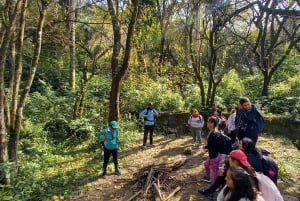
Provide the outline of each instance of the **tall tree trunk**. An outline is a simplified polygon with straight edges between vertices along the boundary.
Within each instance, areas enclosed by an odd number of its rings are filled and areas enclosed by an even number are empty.
[[[45,1],[41,1],[39,5],[39,12],[40,16],[39,17],[38,24],[36,32],[36,38],[33,55],[31,63],[30,72],[27,79],[23,90],[20,99],[17,109],[14,124],[14,128],[12,133],[10,133],[9,143],[9,147],[8,151],[9,155],[9,160],[12,161],[17,162],[17,156],[19,141],[20,130],[21,128],[22,114],[28,94],[32,85],[32,81],[33,81],[38,64],[41,49],[42,39],[43,24],[44,24],[46,10],[47,6],[47,2]]]
[[[9,177],[6,170],[3,165],[7,161],[6,150],[6,132],[4,116],[5,101],[4,82],[5,82],[4,77],[4,73],[6,57],[8,50],[9,43],[11,39],[11,36],[15,29],[15,24],[21,5],[22,1],[20,0],[15,2],[11,1],[6,1],[4,8],[3,15],[6,19],[2,19],[0,38],[1,39],[0,52],[0,166],[1,166],[0,170],[0,174],[1,178],[5,178],[0,181],[0,182],[5,184],[9,184]]]
[[[115,5],[113,0],[108,0],[107,2],[112,22],[114,35],[114,44],[112,57],[111,61],[112,77],[112,81],[110,95],[109,116],[109,120],[118,120],[120,116],[119,101],[122,80],[127,70],[130,56],[131,47],[133,36],[133,34],[138,14],[139,14],[139,6],[140,0],[133,0],[131,5],[129,5],[129,9],[132,9],[132,12],[128,27],[123,62],[121,66],[119,66],[119,60],[121,48],[121,35],[120,26],[118,20],[118,12],[117,1]]]
[[[70,61],[70,88],[73,93],[75,91],[76,83],[76,48],[75,44],[76,40],[75,35],[75,30],[76,22],[75,24],[76,16],[76,0],[67,0],[69,1],[68,10],[68,25],[69,39],[69,43]]]

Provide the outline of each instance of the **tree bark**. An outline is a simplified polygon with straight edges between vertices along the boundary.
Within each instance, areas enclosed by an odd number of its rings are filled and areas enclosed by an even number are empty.
[[[118,9],[116,5],[113,0],[109,0],[107,1],[113,27],[114,37],[114,41],[113,52],[111,61],[112,77],[111,89],[110,93],[109,114],[109,120],[119,120],[120,115],[119,100],[122,80],[127,70],[130,56],[131,46],[136,22],[139,12],[139,6],[140,0],[134,0],[130,6],[129,4],[129,8],[132,9],[132,14],[129,22],[125,47],[124,54],[123,62],[121,66],[119,66],[120,61],[121,43],[121,36],[120,27],[118,19]]]
[[[69,44],[70,62],[70,88],[73,93],[75,91],[76,83],[76,44],[75,46],[76,38],[75,30],[76,24],[75,22],[76,18],[76,0],[68,0],[69,3],[68,8],[68,26],[69,40]]]
[[[8,151],[9,155],[9,160],[15,162],[17,162],[17,155],[19,142],[20,130],[21,128],[22,114],[28,94],[32,85],[32,82],[34,78],[37,68],[41,49],[42,39],[42,34],[46,11],[47,6],[47,2],[45,1],[41,1],[39,5],[39,14],[40,14],[37,27],[36,34],[36,39],[33,53],[33,57],[31,62],[30,73],[26,81],[25,86],[22,92],[19,103],[17,109],[14,124],[14,128],[12,133],[10,133],[9,143],[9,147]]]
[[[10,1],[6,1],[4,8],[3,15],[6,18],[2,21],[0,37],[1,38],[0,53],[0,160],[1,170],[0,174],[1,178],[5,178],[0,181],[3,184],[9,184],[10,179],[5,168],[2,167],[7,160],[6,147],[6,130],[4,116],[5,101],[4,82],[5,82],[4,77],[4,73],[6,57],[8,50],[9,43],[11,39],[12,34],[15,29],[15,23],[21,6],[22,0],[15,1],[17,2]]]

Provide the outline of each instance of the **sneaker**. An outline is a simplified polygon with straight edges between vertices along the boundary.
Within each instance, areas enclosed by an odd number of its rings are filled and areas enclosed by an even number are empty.
[[[103,173],[101,177],[103,178],[101,179],[106,179],[107,177],[106,173]]]
[[[207,190],[198,190],[198,193],[203,196],[210,199],[213,199],[213,194],[211,193]]]
[[[119,169],[115,170],[115,172],[113,174],[118,176],[122,174],[121,173]]]
[[[206,177],[204,177],[199,180],[206,182],[211,183],[210,179]]]
[[[152,147],[156,146],[153,144],[148,145],[151,147]]]
[[[144,145],[142,147],[143,150],[147,149],[147,147],[148,146]]]

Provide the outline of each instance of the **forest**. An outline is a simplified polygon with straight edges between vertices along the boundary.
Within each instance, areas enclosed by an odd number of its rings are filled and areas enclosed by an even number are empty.
[[[248,96],[252,102],[258,106],[268,118],[276,118],[285,123],[299,125],[300,119],[300,2],[295,0],[156,0],[7,0],[0,2],[0,170],[1,197],[5,200],[49,200],[52,195],[60,194],[69,197],[82,183],[75,181],[81,178],[89,178],[99,173],[102,168],[101,164],[92,165],[88,171],[80,171],[83,164],[76,164],[72,167],[64,167],[64,161],[69,161],[78,149],[85,149],[87,153],[95,151],[95,133],[105,127],[110,120],[117,120],[120,124],[120,131],[128,136],[123,138],[122,149],[138,143],[140,139],[135,139],[135,133],[141,132],[141,120],[136,116],[151,101],[159,112],[183,111],[190,112],[194,107],[204,111],[215,103],[225,111],[228,106],[236,106],[239,97]],[[299,137],[290,141],[299,147]],[[66,170],[77,169],[74,174],[66,174]]]

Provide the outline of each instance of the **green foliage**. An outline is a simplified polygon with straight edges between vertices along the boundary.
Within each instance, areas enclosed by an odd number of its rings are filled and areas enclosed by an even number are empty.
[[[55,143],[63,142],[64,141],[69,137],[71,136],[71,129],[68,120],[63,117],[57,117],[59,118],[54,118],[47,122],[44,127],[44,130],[47,131],[49,140]]]
[[[300,76],[298,75],[293,76],[295,77],[289,77],[287,81],[288,82],[280,82],[274,85],[270,88],[270,95],[268,104],[266,105],[266,109],[271,113],[277,114],[281,114],[286,112],[288,113],[297,114],[300,110],[300,80]]]
[[[192,85],[186,85],[184,89],[183,91],[182,89],[182,97],[184,97],[185,103],[185,107],[189,109],[190,110],[194,108],[199,108],[201,104],[200,99],[201,99],[200,94],[200,89],[198,85],[194,84]]]
[[[138,112],[146,107],[148,102],[153,102],[156,109],[165,111],[184,110],[184,102],[182,97],[178,93],[174,93],[171,89],[170,81],[166,79],[160,78],[157,80],[153,80],[148,77],[143,77],[139,79],[139,83],[130,83],[128,82],[124,84],[121,95],[120,99],[122,100],[121,105],[121,112]]]
[[[245,90],[243,91],[242,96],[246,96],[250,98],[251,102],[256,103],[259,98],[260,96],[261,98],[261,92],[262,88],[263,78],[261,75],[257,74],[254,74],[256,75],[249,76],[243,79],[242,81]]]
[[[27,101],[26,105],[24,109],[24,116],[25,118],[29,118],[32,122],[39,123],[44,123],[52,119],[52,118],[56,118],[61,115],[65,117],[66,118],[70,118],[71,110],[72,112],[72,107],[69,106],[72,105],[72,98],[67,96],[57,96],[55,91],[54,91],[50,85],[42,81],[40,81],[40,92],[35,92],[29,95]]]
[[[95,133],[94,126],[90,123],[89,119],[75,119],[77,120],[72,120],[70,123],[70,128],[72,133],[75,134],[77,140],[80,141],[84,141],[92,137],[93,137],[94,131]]]
[[[237,106],[237,102],[238,100],[243,94],[244,89],[243,84],[239,76],[235,70],[232,70],[224,76],[222,81],[219,86],[218,89],[216,96],[216,101],[215,101],[217,105],[221,105],[227,106],[231,105],[232,106]]]

